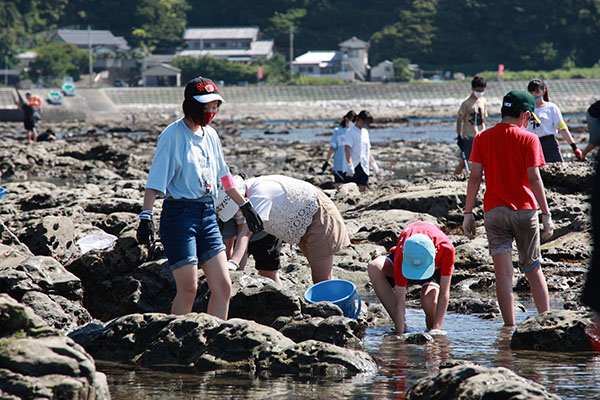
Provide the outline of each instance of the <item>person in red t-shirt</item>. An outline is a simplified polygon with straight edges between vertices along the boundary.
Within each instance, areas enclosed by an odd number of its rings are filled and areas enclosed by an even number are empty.
[[[525,130],[531,118],[535,118],[535,99],[530,93],[520,90],[512,90],[504,96],[501,109],[502,119],[500,123],[476,135],[470,159],[472,166],[467,191],[463,229],[466,236],[472,239],[475,235],[475,221],[473,215],[473,209],[484,173],[486,180],[486,188],[484,198],[484,223],[489,243],[488,247],[493,260],[496,278],[496,294],[505,325],[511,326],[515,325],[512,285],[513,270],[512,257],[512,241],[516,241],[519,257],[519,267],[527,278],[539,313],[549,310],[549,302],[547,286],[541,267],[539,228],[537,213],[538,204],[541,209],[543,226],[542,239],[550,239],[553,233],[552,222],[539,169],[545,162],[541,146],[537,136]]]
[[[434,224],[422,221],[417,221],[406,226],[399,237],[396,246],[392,248],[387,256],[380,256],[371,261],[368,266],[368,273],[375,292],[377,296],[394,322],[397,334],[401,334],[407,331],[405,319],[405,307],[406,287],[409,282],[422,284],[420,299],[422,307],[426,316],[426,325],[429,332],[442,330],[442,324],[448,307],[451,276],[453,272],[455,252],[454,247],[446,235]],[[394,285],[389,281],[393,279]]]

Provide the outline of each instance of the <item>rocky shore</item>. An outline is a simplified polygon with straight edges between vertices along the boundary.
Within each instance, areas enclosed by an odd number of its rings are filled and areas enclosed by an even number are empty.
[[[377,363],[361,346],[368,326],[391,326],[391,322],[378,304],[365,303],[357,320],[343,317],[338,307],[327,304],[308,305],[301,295],[311,284],[310,269],[296,246],[283,246],[282,288],[256,274],[251,263],[245,272],[232,272],[233,287],[229,321],[221,321],[205,314],[209,292],[202,273],[194,313],[179,317],[167,314],[176,288],[159,243],[154,249],[138,245],[135,235],[147,173],[152,160],[157,137],[171,115],[156,115],[151,119],[120,122],[66,122],[50,126],[65,138],[52,143],[24,144],[18,134],[21,124],[1,124],[0,169],[7,195],[0,203],[0,337],[0,357],[0,371],[19,386],[0,378],[0,398],[16,398],[26,393],[37,398],[52,398],[68,387],[71,398],[109,399],[104,376],[94,370],[93,358],[161,369],[195,371],[234,370],[262,377],[286,375],[336,378],[376,372]],[[334,258],[334,277],[354,282],[363,298],[375,298],[366,271],[368,261],[394,245],[404,225],[420,219],[437,223],[456,246],[456,269],[452,282],[449,311],[489,318],[500,318],[494,294],[494,274],[483,227],[481,203],[475,210],[478,237],[471,242],[461,234],[462,213],[466,192],[466,178],[443,173],[418,172],[400,179],[395,171],[435,160],[455,161],[454,145],[438,143],[398,142],[372,149],[382,171],[374,180],[369,193],[361,194],[353,183],[334,190],[331,175],[319,172],[326,149],[323,144],[289,143],[269,137],[252,140],[239,138],[240,123],[218,123],[226,158],[233,171],[254,175],[278,173],[305,180],[323,189],[335,202],[346,222],[352,245]],[[514,347],[558,351],[587,350],[590,316],[578,300],[591,255],[589,205],[593,167],[591,162],[570,162],[541,168],[555,225],[555,235],[541,247],[549,290],[562,300],[564,310],[547,313],[514,333]],[[110,234],[117,238],[113,246],[83,253],[76,241],[92,234]],[[438,379],[443,381],[456,368],[455,377],[466,369],[483,378],[498,373],[498,380],[513,381],[510,371],[484,371],[470,366],[441,369]],[[46,351],[19,353],[23,340],[32,341],[63,356],[69,353],[68,368],[48,361],[58,357]],[[528,294],[525,276],[515,271],[514,291]],[[521,393],[542,393],[539,398],[555,398],[536,384]],[[408,288],[409,306],[417,306],[419,287]],[[425,383],[413,390],[412,398],[428,398]],[[247,120],[261,129],[269,129],[257,120]],[[50,366],[42,370],[23,366],[27,364]],[[155,215],[160,215],[161,201],[156,202]],[[133,131],[142,133],[109,133]]]

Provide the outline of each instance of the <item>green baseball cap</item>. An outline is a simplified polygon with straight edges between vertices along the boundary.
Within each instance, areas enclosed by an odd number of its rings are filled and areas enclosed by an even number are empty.
[[[522,90],[511,90],[503,97],[502,106],[503,109],[510,109],[520,111],[529,111],[534,119],[540,124],[540,121],[534,112],[536,103],[533,95],[526,91]]]

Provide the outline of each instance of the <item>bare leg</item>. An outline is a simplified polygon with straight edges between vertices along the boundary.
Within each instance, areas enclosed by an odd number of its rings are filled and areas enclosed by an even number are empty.
[[[421,306],[425,313],[426,317],[426,325],[428,330],[430,330],[434,324],[434,320],[438,302],[439,291],[439,287],[436,285],[429,284],[423,286],[421,292],[420,300],[421,302]]]
[[[228,315],[228,311],[231,292],[231,281],[227,266],[227,261],[224,250],[204,263],[202,268],[206,276],[211,293],[207,313],[220,318],[226,320]]]
[[[456,167],[454,171],[454,175],[460,175],[463,171],[465,167],[465,163],[464,159],[461,158],[459,163],[457,167]]]
[[[198,283],[198,272],[196,264],[188,264],[178,268],[173,271],[173,275],[175,280],[177,291],[175,298],[173,301],[171,311],[172,314],[182,315],[191,312],[197,291]]]
[[[274,282],[280,285],[283,285],[279,277],[278,270],[273,271],[267,270],[260,270],[259,268],[258,273],[259,275],[268,278],[272,279]]]
[[[333,279],[332,275],[332,271],[333,255],[327,257],[319,260],[313,261],[309,260],[309,264],[311,269],[313,283],[317,283],[322,281],[329,280]]]
[[[585,160],[588,153],[596,147],[596,145],[589,143],[586,147],[582,152],[583,156],[584,161]]]
[[[392,319],[394,318],[395,302],[393,290],[388,281],[387,276],[393,276],[393,264],[388,260],[386,256],[380,256],[368,263],[368,274],[376,294],[378,298]]]
[[[227,259],[231,259],[233,252],[235,241],[235,237],[231,237],[233,238],[223,239],[223,242],[226,247],[225,254],[226,252],[226,257]]]
[[[515,326],[514,315],[514,310],[512,286],[513,269],[512,260],[512,256],[510,251],[502,254],[492,256],[496,278],[496,292],[499,305],[503,318],[505,326]]]
[[[525,274],[528,280],[531,290],[538,312],[542,313],[550,309],[549,302],[549,297],[548,293],[547,284],[540,264],[536,269]]]

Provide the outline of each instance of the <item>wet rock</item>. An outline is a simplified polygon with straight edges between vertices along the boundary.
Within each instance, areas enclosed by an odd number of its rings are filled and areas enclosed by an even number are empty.
[[[499,309],[495,300],[469,297],[455,298],[451,298],[449,302],[448,310],[455,312],[459,314],[466,314],[464,315],[473,314],[498,313]]]
[[[366,312],[365,318],[369,327],[387,326],[393,325],[393,321],[387,312],[382,304],[378,303],[377,304],[369,305]]]
[[[329,378],[342,378],[359,373],[375,373],[377,367],[371,356],[367,352],[345,349],[331,344],[309,340],[291,346],[259,363],[261,375],[278,376],[288,374],[293,374],[297,376],[311,378],[315,376],[325,376]]]
[[[591,312],[582,311],[552,310],[527,319],[519,325],[513,334],[511,340],[511,349],[520,350],[533,350],[559,352],[578,351],[589,351],[593,350],[590,331],[592,324],[591,320],[592,316]]]
[[[98,400],[111,399],[105,375],[96,371],[94,360],[85,350],[71,339],[62,335],[59,331],[51,328],[29,308],[20,304],[6,294],[0,294],[0,343],[0,394],[2,398],[11,399],[29,398],[42,399],[83,399]]]
[[[314,303],[302,303],[302,313],[308,315],[312,317],[316,317],[327,318],[331,316],[343,316],[343,312],[341,308],[331,302],[327,301],[321,301]]]
[[[331,316],[326,318],[318,317],[299,317],[295,319],[288,317],[280,317],[273,323],[273,327],[292,340],[297,343],[307,340],[316,340],[341,346],[345,346],[349,344],[358,344],[365,337],[367,325],[365,320],[358,320],[341,316]]]
[[[16,300],[28,305],[51,326],[67,331],[91,321],[91,316],[82,304],[83,294],[81,283],[77,277],[67,271],[62,265],[52,258],[38,256],[36,257],[19,257],[4,259],[0,265],[0,293],[6,293]],[[6,254],[6,246],[0,245],[0,254]]]
[[[429,334],[425,332],[420,332],[418,333],[408,334],[403,336],[402,339],[405,342],[411,344],[418,344],[420,345],[434,342],[434,341],[433,337]]]
[[[269,326],[280,316],[295,316],[301,314],[301,306],[300,299],[297,295],[286,288],[274,283],[271,279],[255,277],[242,273],[237,273],[239,279],[235,279],[233,285],[229,311],[229,318],[242,318],[255,321],[261,324]],[[201,296],[204,298],[209,296]]]
[[[506,399],[559,400],[559,397],[550,393],[541,385],[521,377],[508,369],[502,367],[498,368],[488,368],[468,363],[443,369],[437,373],[418,380],[406,393],[405,400],[447,400],[470,399]]]

